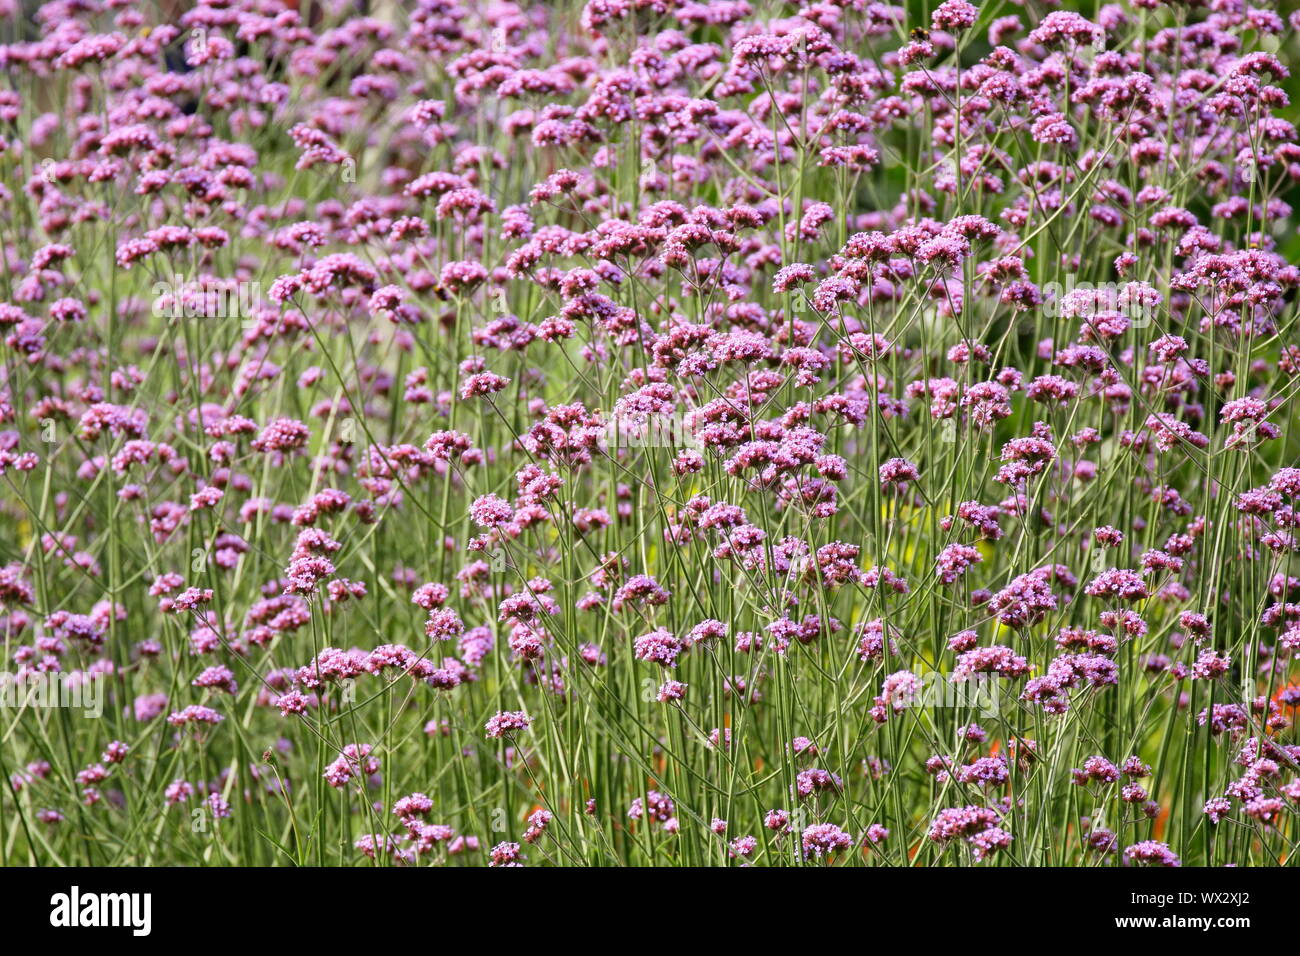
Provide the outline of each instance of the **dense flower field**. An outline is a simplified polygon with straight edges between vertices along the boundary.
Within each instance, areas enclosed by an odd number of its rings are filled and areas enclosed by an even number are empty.
[[[0,0],[0,636],[0,861],[6,864],[1091,866],[1282,865],[1299,839],[1300,479],[1294,199],[1300,164],[1288,68],[1300,19],[1245,0],[893,4],[868,0],[592,0],[582,3],[467,2]]]

